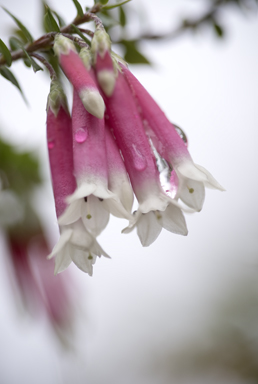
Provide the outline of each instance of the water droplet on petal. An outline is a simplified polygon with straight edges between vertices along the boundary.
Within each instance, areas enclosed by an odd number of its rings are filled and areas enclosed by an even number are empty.
[[[49,140],[47,146],[48,144],[48,149],[53,149],[55,144],[53,140]]]
[[[173,125],[174,127],[181,138],[184,142],[187,147],[188,145],[188,140],[186,135],[182,129],[178,126],[174,124]]]
[[[87,129],[85,128],[79,128],[75,133],[75,139],[77,143],[82,143],[86,141],[88,134]]]
[[[134,166],[137,170],[142,171],[146,168],[147,164],[147,163],[145,158],[134,144],[133,145],[133,160]]]

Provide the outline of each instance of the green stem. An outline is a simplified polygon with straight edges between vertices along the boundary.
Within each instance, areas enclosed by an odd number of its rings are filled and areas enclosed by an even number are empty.
[[[57,76],[55,71],[51,64],[42,56],[36,53],[31,53],[31,56],[35,57],[38,60],[44,64],[44,65],[48,70],[49,71],[51,80],[57,80]]]
[[[35,41],[25,46],[24,49],[30,54],[36,51],[41,50],[48,50],[52,47],[53,43],[52,41],[55,34],[55,32],[51,32],[44,35]],[[79,25],[89,21],[93,20],[94,14],[100,11],[103,5],[96,3],[90,10],[80,17],[76,17],[74,21],[61,29],[60,32],[63,33],[68,33],[68,34],[73,32],[73,25]],[[12,61],[15,61],[25,57],[24,50],[18,50],[11,52]],[[0,54],[0,66],[6,64],[6,59]],[[96,23],[95,19],[94,20]]]

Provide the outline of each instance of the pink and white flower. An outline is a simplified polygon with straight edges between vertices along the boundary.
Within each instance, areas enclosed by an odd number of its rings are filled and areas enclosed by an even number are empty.
[[[190,207],[200,212],[204,200],[205,192],[204,187],[219,189],[223,191],[223,188],[206,169],[194,163],[188,151],[187,147],[175,128],[168,120],[163,112],[146,90],[124,64],[120,64],[124,75],[130,87],[141,114],[141,118],[145,121],[148,128],[156,138],[158,142],[158,151],[163,158],[172,166],[176,173],[179,181],[177,197]]]
[[[139,208],[128,228],[123,232],[130,232],[136,225],[138,234],[143,245],[148,246],[156,239],[163,227],[174,233],[186,235],[187,231],[184,217],[181,210],[176,202],[167,196],[163,191],[160,184],[158,172],[155,159],[150,147],[150,144],[144,131],[141,118],[138,111],[130,89],[122,73],[119,72],[113,94],[109,97],[105,97],[108,119],[109,123],[112,128],[118,146],[122,153],[127,171],[129,174],[132,186],[139,203]]]
[[[132,211],[134,196],[132,188],[125,165],[120,152],[118,148],[109,126],[109,119],[106,117],[105,126],[106,147],[107,153],[108,181],[108,186],[109,190],[113,192],[119,199],[121,203],[128,213]],[[116,216],[121,217],[117,211]]]
[[[95,32],[92,41],[91,46],[91,50],[93,54],[93,60],[97,78],[98,83],[106,96],[111,96],[113,92],[115,86],[116,78],[115,70],[112,59],[111,54],[111,42],[109,36],[104,29],[99,28]]]
[[[73,157],[72,125],[70,116],[67,110],[66,105],[65,97],[57,82],[53,80],[48,100],[47,113],[47,131],[49,155],[50,164],[57,216],[58,217],[62,216],[67,206],[66,198],[73,194],[76,188],[76,182],[74,174]],[[55,273],[58,273],[67,268],[72,261],[82,270],[92,275],[92,266],[96,260],[96,256],[108,256],[102,249],[92,235],[87,231],[78,217],[70,226],[62,225],[60,229],[61,235],[59,241],[48,258],[56,256],[55,263]]]
[[[77,183],[77,189],[66,199],[69,205],[59,220],[59,225],[68,225],[80,219],[82,219],[86,229],[95,237],[99,235],[106,226],[109,220],[110,213],[116,216],[131,219],[131,215],[122,204],[117,195],[108,189],[108,172],[106,148],[105,137],[105,124],[103,119],[98,119],[90,114],[84,107],[77,93],[74,93],[72,116],[73,138],[74,169],[74,173]]]
[[[104,115],[105,107],[104,102],[99,92],[95,83],[87,70],[78,54],[74,45],[71,40],[65,37],[58,33],[55,38],[54,49],[59,59],[60,64],[65,74],[69,80],[80,97],[84,106],[88,112],[100,119],[102,119]]]

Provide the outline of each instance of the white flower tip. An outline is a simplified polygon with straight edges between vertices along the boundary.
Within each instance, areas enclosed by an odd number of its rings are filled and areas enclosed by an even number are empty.
[[[98,91],[94,89],[84,88],[85,89],[81,90],[79,95],[85,108],[89,113],[98,118],[101,119],[104,117],[105,107],[104,101],[102,97]]]
[[[177,171],[182,175],[187,178],[197,181],[201,182],[208,188],[217,189],[221,191],[225,191],[225,190],[210,173],[205,168],[190,161],[186,161],[177,167]]]
[[[190,161],[187,161],[178,166],[176,170],[183,176],[193,180],[203,182],[203,183],[208,182],[208,179],[206,173],[196,167],[194,163]]]
[[[106,96],[110,97],[113,93],[116,81],[114,71],[108,70],[102,70],[97,73],[97,76],[98,82],[101,88],[105,94]]]
[[[127,234],[131,232],[134,228],[135,227],[131,227],[129,224],[129,226],[125,228],[120,232],[123,234]]]
[[[185,228],[182,228],[182,231],[178,234],[184,235],[182,236],[187,236],[188,234],[188,230],[185,226]]]
[[[217,181],[211,174],[210,172],[209,172],[203,167],[199,165],[195,164],[195,167],[199,170],[205,174],[207,179],[205,183],[204,181],[204,185],[208,188],[217,189],[221,191],[226,191],[223,186],[220,185]]]

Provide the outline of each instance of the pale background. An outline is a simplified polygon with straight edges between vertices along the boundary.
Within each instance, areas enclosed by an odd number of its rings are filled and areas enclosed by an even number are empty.
[[[189,149],[195,162],[207,168],[225,188],[227,192],[208,190],[203,211],[186,217],[189,231],[188,237],[180,237],[164,231],[150,248],[142,248],[135,232],[129,235],[119,234],[126,223],[113,218],[100,238],[101,245],[112,256],[112,260],[99,259],[94,267],[93,278],[71,266],[78,288],[78,299],[82,308],[78,313],[77,352],[63,352],[43,320],[35,321],[17,312],[5,269],[5,251],[1,246],[0,298],[0,382],[4,384],[86,383],[90,384],[169,383],[214,383],[219,381],[212,377],[196,380],[172,380],[164,371],[153,368],[166,351],[176,351],[180,345],[198,339],[209,320],[215,317],[221,300],[227,296],[228,290],[234,291],[237,282],[254,281],[258,278],[258,217],[257,198],[258,190],[257,173],[258,153],[258,52],[257,48],[258,18],[256,14],[243,14],[231,9],[224,15],[228,33],[221,43],[209,29],[203,28],[195,34],[188,33],[172,42],[146,42],[140,46],[153,63],[153,67],[131,66],[133,72],[158,102],[169,118],[184,129],[189,139]],[[26,107],[18,91],[4,79],[0,77],[0,135],[21,148],[32,149],[42,157],[42,172],[48,184],[44,192],[40,191],[35,201],[47,227],[53,246],[58,235],[48,167],[45,140],[45,108],[49,85],[47,76],[39,72],[35,74],[21,63],[14,63],[13,68],[29,101],[30,108]],[[155,32],[165,32],[173,22],[176,26],[177,16],[197,14],[205,8],[206,2],[189,0],[134,0],[131,5],[132,10],[146,12],[148,17],[142,27]],[[21,19],[35,37],[39,36],[40,2],[35,0],[2,0],[1,4]],[[51,0],[50,4],[69,22],[75,15],[75,8],[71,0]],[[5,41],[13,21],[0,8],[0,36]],[[224,383],[246,383],[235,377],[229,377]],[[134,25],[136,32],[140,25]]]

